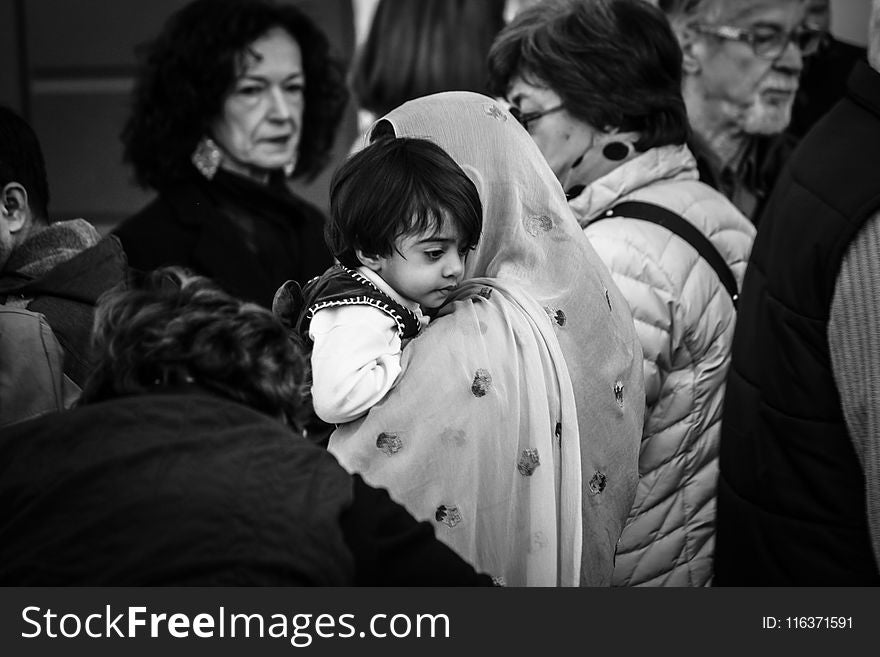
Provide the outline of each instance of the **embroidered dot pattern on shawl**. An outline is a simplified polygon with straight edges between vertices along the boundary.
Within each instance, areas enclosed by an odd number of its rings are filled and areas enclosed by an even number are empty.
[[[419,98],[391,111],[384,119],[397,137],[429,139],[444,149],[476,185],[483,208],[482,238],[467,258],[462,282],[417,339],[402,350],[400,375],[392,391],[363,418],[336,428],[327,447],[347,470],[360,473],[368,483],[385,488],[418,519],[433,523],[438,537],[481,571],[504,579],[509,586],[607,585],[611,578],[616,542],[632,504],[638,480],[637,466],[643,416],[638,403],[619,408],[612,395],[615,383],[621,381],[634,399],[644,395],[641,350],[628,306],[572,214],[561,186],[528,133],[492,98],[467,92],[450,92]],[[376,442],[382,432],[400,437],[403,446],[388,455]],[[608,474],[603,495],[594,495],[587,483],[596,471]],[[391,452],[397,443],[389,439],[382,444]]]
[[[613,388],[614,392],[615,399],[618,405],[622,408],[624,404],[624,386],[622,382],[618,381]]]
[[[523,222],[525,228],[528,233],[534,237],[537,237],[543,233],[546,233],[552,230],[554,226],[553,220],[548,215],[533,215],[524,217]]]
[[[484,105],[484,111],[486,115],[494,119],[499,121],[506,122],[508,117],[508,113],[503,110],[497,105],[494,103],[491,103]]]
[[[457,506],[440,505],[437,509],[435,515],[435,519],[451,528],[453,528],[461,522],[462,517]]]
[[[472,394],[476,397],[482,397],[486,395],[491,387],[492,383],[492,378],[489,372],[485,369],[480,368],[476,372],[471,387]]]
[[[558,308],[549,306],[544,309],[547,314],[554,323],[556,325],[560,327],[564,327],[567,321],[567,317],[564,311]]]
[[[388,456],[390,457],[398,452],[402,449],[403,445],[402,441],[398,435],[391,433],[381,432],[376,441],[376,447]]]
[[[533,448],[527,448],[522,451],[517,467],[521,475],[529,477],[533,474],[540,464],[540,460],[538,450]]]
[[[605,490],[607,482],[607,476],[602,472],[596,471],[591,479],[589,483],[589,489],[593,495],[597,495],[601,493]]]

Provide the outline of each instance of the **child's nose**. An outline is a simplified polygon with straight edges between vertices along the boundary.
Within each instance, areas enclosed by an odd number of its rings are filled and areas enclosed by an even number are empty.
[[[463,259],[456,251],[449,259],[448,257],[444,275],[448,277],[459,277],[463,271]]]

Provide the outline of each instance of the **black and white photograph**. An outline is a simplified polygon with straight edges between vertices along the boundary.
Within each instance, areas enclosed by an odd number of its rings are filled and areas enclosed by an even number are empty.
[[[847,650],[880,637],[875,617],[880,562],[880,0],[0,0],[0,651],[6,654],[241,654],[279,654],[292,650],[442,653],[451,648],[530,651],[591,642],[591,650],[705,650],[709,641],[734,648]]]

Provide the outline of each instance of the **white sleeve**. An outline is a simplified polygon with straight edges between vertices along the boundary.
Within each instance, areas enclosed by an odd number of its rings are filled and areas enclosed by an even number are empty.
[[[394,319],[380,310],[370,306],[352,305],[319,310],[310,323],[309,334],[314,343],[311,357],[312,373],[312,395],[315,412],[325,422],[339,424],[351,421],[362,415],[382,399],[393,386],[400,372],[401,344]]]

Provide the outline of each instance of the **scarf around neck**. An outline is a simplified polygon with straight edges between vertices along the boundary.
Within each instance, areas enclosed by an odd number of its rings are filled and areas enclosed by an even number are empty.
[[[82,251],[98,243],[100,239],[100,235],[96,228],[82,218],[72,220],[55,222],[34,233],[15,249],[7,263],[6,270],[19,276],[32,279],[37,279],[47,274],[58,265],[69,260]]]

